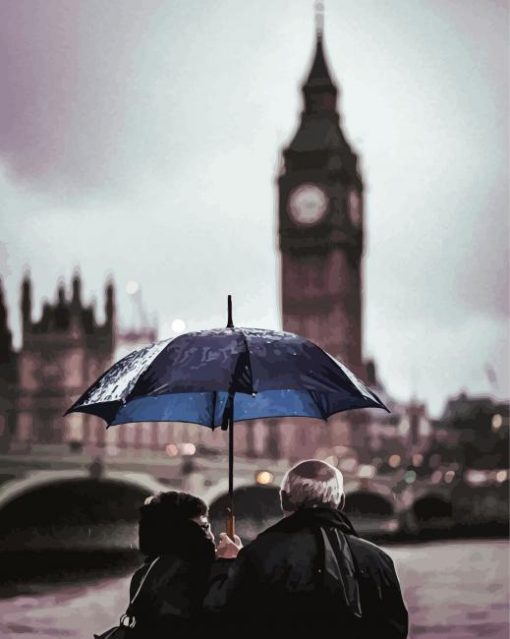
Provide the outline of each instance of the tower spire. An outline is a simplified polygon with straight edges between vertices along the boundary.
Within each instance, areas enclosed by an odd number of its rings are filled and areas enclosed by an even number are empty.
[[[72,305],[75,310],[81,308],[81,281],[80,272],[78,266],[74,270],[72,281]]]
[[[110,275],[107,281],[105,288],[105,311],[106,321],[108,325],[113,325],[115,318],[115,297],[113,279]]]
[[[338,119],[338,115],[336,111],[336,101],[338,92],[329,70],[324,51],[323,37],[324,25],[324,5],[323,0],[316,0],[314,5],[315,15],[316,38],[315,49],[310,70],[302,87],[305,104],[305,113],[309,115],[314,114],[326,115],[334,119]]]
[[[8,327],[7,316],[7,310],[3,292],[2,282],[0,278],[0,365],[8,360],[11,354],[12,340],[12,336]]]
[[[28,271],[25,271],[22,283],[21,290],[21,310],[23,325],[24,330],[29,328],[31,324],[32,318],[31,316],[32,312],[32,297],[31,293],[32,289],[31,284],[30,275]]]
[[[315,23],[317,38],[321,39],[323,34],[324,28],[324,3],[320,0],[316,0],[314,4],[315,16]]]

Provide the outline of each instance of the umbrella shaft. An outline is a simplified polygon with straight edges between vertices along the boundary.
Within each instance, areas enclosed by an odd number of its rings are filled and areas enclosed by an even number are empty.
[[[229,495],[230,507],[233,514],[233,503],[234,463],[234,426],[232,418],[230,416],[228,429],[229,437]]]
[[[229,452],[229,506],[227,510],[227,533],[233,541],[235,533],[234,518],[234,394],[229,395],[227,407],[228,415]]]

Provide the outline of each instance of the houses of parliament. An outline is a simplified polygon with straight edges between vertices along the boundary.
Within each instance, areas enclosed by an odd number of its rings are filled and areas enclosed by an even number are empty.
[[[283,330],[305,335],[344,363],[358,376],[381,393],[392,410],[392,416],[376,416],[369,410],[362,416],[340,416],[325,428],[303,424],[285,427],[279,421],[236,424],[236,449],[245,455],[293,458],[315,455],[336,445],[357,449],[366,448],[366,437],[373,438],[374,446],[387,435],[399,433],[417,445],[429,426],[425,408],[417,404],[409,409],[400,407],[385,395],[376,378],[375,365],[363,358],[363,297],[364,202],[363,181],[356,154],[343,132],[338,109],[338,90],[328,66],[322,29],[318,29],[311,64],[301,89],[303,105],[300,119],[288,146],[283,149],[277,182],[278,196],[277,214],[280,267],[280,305]],[[113,282],[106,282],[104,293],[104,321],[99,324],[93,307],[83,304],[81,276],[75,272],[69,289],[59,284],[54,304],[44,303],[40,319],[34,320],[32,284],[27,274],[21,284],[22,345],[18,353],[13,350],[6,305],[0,289],[0,450],[30,450],[32,446],[64,443],[75,448],[142,447],[162,449],[168,444],[188,441],[207,449],[224,449],[223,433],[182,424],[139,424],[106,430],[102,421],[89,415],[75,414],[63,418],[64,411],[118,356],[119,337]]]

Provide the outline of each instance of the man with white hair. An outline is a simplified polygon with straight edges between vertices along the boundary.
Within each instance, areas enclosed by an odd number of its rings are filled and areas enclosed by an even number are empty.
[[[222,614],[223,633],[247,637],[272,637],[313,638],[313,633],[326,633],[347,639],[406,639],[408,631],[408,616],[392,560],[387,554],[375,545],[358,537],[348,519],[341,511],[345,502],[342,473],[324,461],[311,459],[300,462],[287,472],[282,482],[280,493],[284,517],[243,549],[239,537],[233,542],[223,532],[217,551],[218,560],[213,566],[209,591],[204,606],[209,612]]]

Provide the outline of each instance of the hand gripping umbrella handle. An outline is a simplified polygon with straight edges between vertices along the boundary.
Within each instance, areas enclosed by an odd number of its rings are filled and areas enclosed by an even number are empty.
[[[227,534],[232,541],[235,541],[235,517],[231,509],[232,508],[227,508],[226,530]]]

